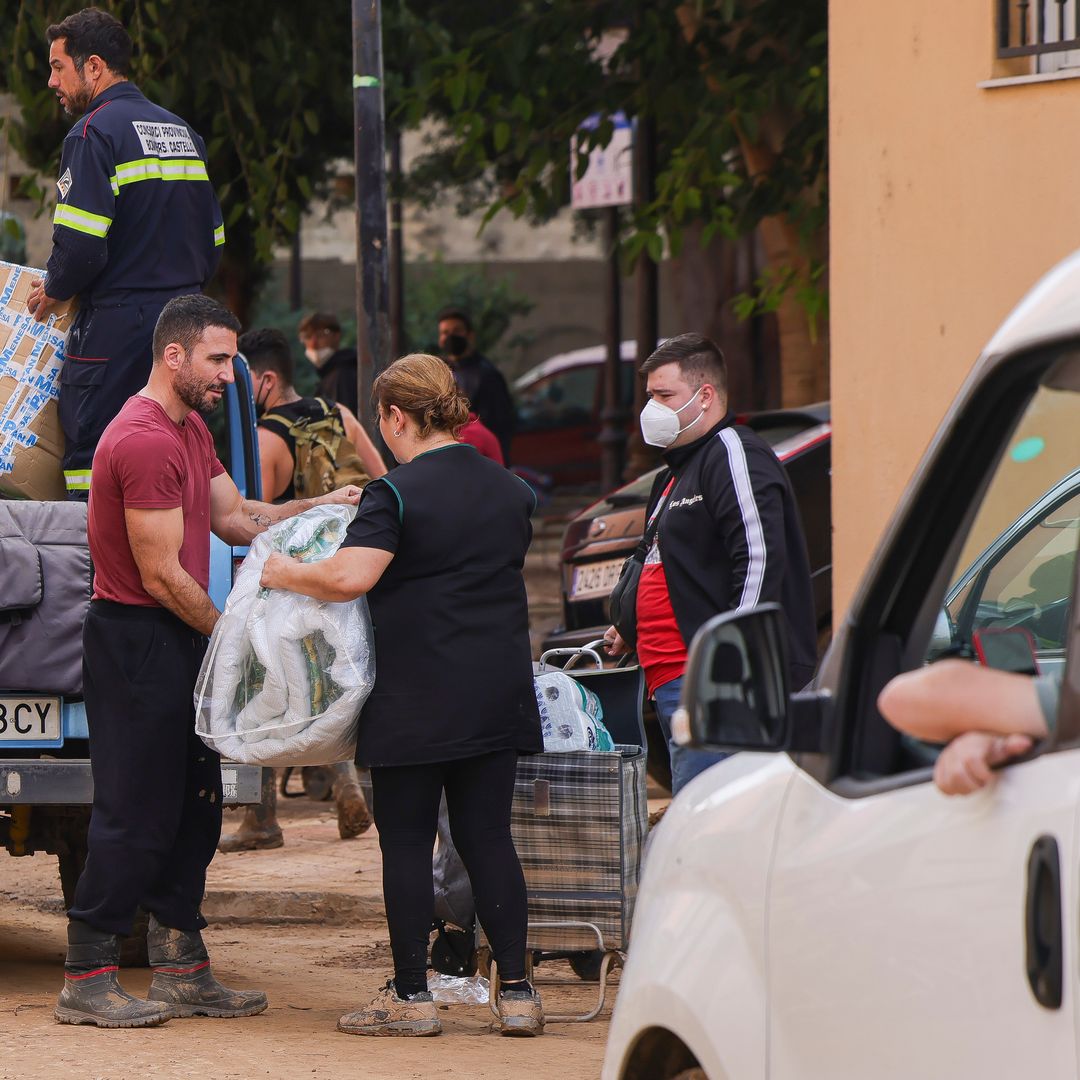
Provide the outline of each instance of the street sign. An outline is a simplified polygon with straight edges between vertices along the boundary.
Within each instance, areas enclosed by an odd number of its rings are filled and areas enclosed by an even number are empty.
[[[633,126],[623,112],[619,112],[610,117],[615,126],[611,139],[606,147],[592,149],[587,170],[579,180],[575,178],[579,136],[572,141],[571,169],[572,195],[572,208],[576,210],[591,209],[629,204],[633,197]],[[593,130],[599,125],[600,115],[592,115],[581,125],[584,130]]]

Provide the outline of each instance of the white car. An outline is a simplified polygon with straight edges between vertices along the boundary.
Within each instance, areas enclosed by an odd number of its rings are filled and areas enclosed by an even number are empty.
[[[698,777],[674,801],[650,845],[603,1069],[604,1080],[806,1080],[1074,1078],[1080,1072],[1080,622],[1074,620],[1080,507],[1053,494],[1080,463],[1080,253],[1044,278],[1003,324],[973,370],[906,491],[810,691],[788,695],[777,611],[773,606],[719,617],[702,629],[690,653],[682,719],[696,745],[744,751]],[[967,655],[974,628],[1025,627],[1040,658],[1064,666],[1065,680],[1054,734],[977,795],[946,799],[931,783],[932,749],[899,735],[880,717],[875,699],[889,678],[946,652]],[[1001,544],[1023,522],[1024,542]]]

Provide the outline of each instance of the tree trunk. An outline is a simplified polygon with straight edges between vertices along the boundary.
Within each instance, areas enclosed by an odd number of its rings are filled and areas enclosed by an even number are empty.
[[[774,333],[769,332],[772,315],[740,320],[733,307],[733,297],[753,289],[759,261],[757,234],[750,234],[733,241],[718,236],[703,250],[700,241],[703,224],[693,223],[687,226],[681,253],[672,259],[673,285],[680,326],[703,333],[721,346],[727,362],[728,376],[728,396],[731,408],[737,412],[777,407],[780,403],[779,360]]]

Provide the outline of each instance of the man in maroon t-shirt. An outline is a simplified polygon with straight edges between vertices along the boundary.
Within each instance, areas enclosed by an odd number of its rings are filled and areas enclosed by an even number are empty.
[[[154,331],[151,379],[106,428],[95,453],[88,518],[89,543],[95,567],[94,591],[84,628],[84,693],[89,729],[94,795],[86,861],[69,914],[65,983],[54,1014],[59,1022],[129,1027],[156,1025],[178,1015],[242,1016],[264,1011],[268,1001],[261,991],[232,991],[214,980],[200,932],[206,923],[200,912],[206,873],[221,831],[220,759],[194,733],[193,690],[209,635],[220,615],[208,595],[210,531],[229,543],[245,544],[268,526],[321,502],[357,502],[361,491],[353,485],[318,499],[275,505],[244,499],[216,456],[211,436],[200,414],[216,407],[232,379],[238,322],[227,308],[198,293],[173,299],[164,307]],[[154,974],[147,1001],[131,997],[116,983],[120,935],[129,934],[139,905],[149,913],[148,949]]]

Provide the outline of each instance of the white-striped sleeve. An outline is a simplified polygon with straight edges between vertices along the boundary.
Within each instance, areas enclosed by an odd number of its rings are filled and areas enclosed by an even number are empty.
[[[728,463],[737,502],[745,533],[747,553],[747,567],[742,590],[736,609],[752,607],[761,602],[767,562],[767,553],[761,516],[754,493],[744,446],[737,432],[729,426],[718,434],[726,449]]]

